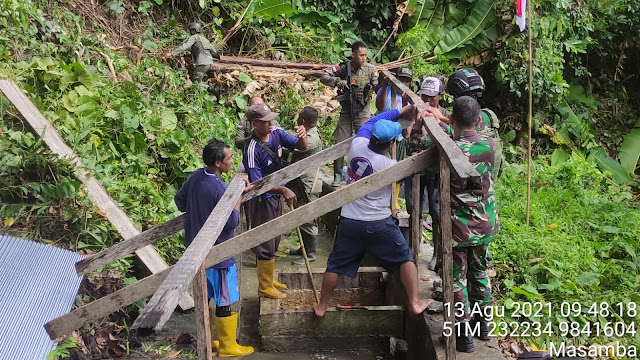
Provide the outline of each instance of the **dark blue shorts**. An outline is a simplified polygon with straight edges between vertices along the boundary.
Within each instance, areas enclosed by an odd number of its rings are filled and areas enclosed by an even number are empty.
[[[385,219],[377,221],[364,221],[342,218],[339,225],[335,244],[327,262],[326,272],[330,272],[353,277],[357,275],[358,267],[366,252],[375,257],[388,272],[392,273],[404,263],[413,260],[411,251],[405,239],[393,218],[390,216]]]

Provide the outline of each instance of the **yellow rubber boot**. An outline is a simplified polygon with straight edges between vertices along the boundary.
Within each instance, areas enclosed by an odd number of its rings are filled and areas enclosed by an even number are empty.
[[[275,288],[280,290],[287,289],[287,285],[283,283],[281,283],[275,280],[275,276],[274,275],[273,285]]]
[[[239,345],[236,340],[237,320],[237,312],[232,312],[231,316],[220,318],[216,317],[215,321],[219,343],[218,350],[218,357],[238,357],[248,355],[254,352],[253,347]]]
[[[213,352],[217,352],[219,345],[219,341],[217,340],[212,340],[217,338],[216,333],[214,330],[215,318],[215,302],[212,298],[209,301],[209,308],[210,326],[211,330],[212,346],[212,350]]]
[[[275,259],[269,260],[257,260],[257,269],[259,285],[258,291],[260,296],[271,298],[275,299],[286,298],[286,294],[277,289],[274,285],[274,269]]]

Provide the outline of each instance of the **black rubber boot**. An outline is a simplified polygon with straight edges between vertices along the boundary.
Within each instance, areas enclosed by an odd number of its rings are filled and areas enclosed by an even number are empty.
[[[207,89],[207,90],[210,94],[214,96],[219,100],[220,98],[221,90],[218,88],[212,87],[214,86],[209,85]]]
[[[456,334],[456,347],[457,351],[461,352],[470,353],[474,351],[473,337],[468,323],[458,323],[456,327],[457,333]]]
[[[315,254],[317,246],[317,235],[313,235],[305,233],[306,232],[301,232],[307,255],[311,254],[311,253]],[[302,256],[302,252],[301,248],[297,248],[299,249],[291,250],[288,254],[293,255]]]
[[[334,174],[334,180],[331,185],[335,187],[339,186],[343,179],[342,178],[342,172],[344,165],[344,159],[345,158],[341,157],[335,160],[334,161],[334,168],[333,166]]]
[[[490,340],[490,338],[489,334],[490,330],[489,321],[479,314],[476,314],[472,320],[471,319],[471,324],[472,328],[476,328],[476,324],[479,324],[479,333],[478,338],[481,340],[486,341]]]

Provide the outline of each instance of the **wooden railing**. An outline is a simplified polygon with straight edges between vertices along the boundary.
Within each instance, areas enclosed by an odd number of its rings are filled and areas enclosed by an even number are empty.
[[[473,186],[479,184],[480,178],[478,173],[451,138],[440,127],[434,118],[424,118],[428,133],[437,146],[407,158],[392,166],[333,192],[273,220],[254,228],[212,248],[207,254],[194,249],[206,249],[218,236],[231,211],[242,191],[237,176],[225,193],[225,201],[220,201],[209,218],[197,236],[176,265],[147,277],[45,324],[45,328],[52,339],[65,335],[87,323],[100,320],[107,315],[148,296],[154,295],[136,321],[135,327],[160,329],[173,311],[180,295],[195,277],[201,282],[201,270],[256,246],[269,239],[287,232],[302,224],[334,210],[352,201],[421,171],[428,166],[438,166],[440,197],[445,200],[450,198],[450,175],[466,180]],[[132,237],[77,263],[76,267],[79,274],[83,275],[183,229],[184,216],[180,216]],[[265,193],[275,186],[291,181],[311,169],[319,167],[347,154],[352,139],[348,139],[316,154],[293,164],[253,183],[253,189],[241,198],[245,201]],[[443,282],[444,302],[453,304],[451,216],[441,216],[440,229],[443,245]],[[411,246],[417,254],[420,238],[419,198],[419,181],[417,175],[413,181],[412,188],[414,203],[412,226]],[[421,100],[392,75],[385,71],[394,92],[409,94],[413,103],[422,107],[426,106]],[[447,337],[447,359],[455,359],[454,337]],[[449,201],[441,201],[441,214],[449,214],[451,210]],[[453,321],[451,313],[444,311],[444,321]]]

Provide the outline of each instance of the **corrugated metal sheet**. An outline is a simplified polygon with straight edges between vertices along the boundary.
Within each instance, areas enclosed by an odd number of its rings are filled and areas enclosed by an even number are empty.
[[[0,360],[45,360],[47,356],[55,347],[43,327],[45,323],[70,311],[83,277],[77,275],[74,264],[84,257],[75,252],[0,234]]]

